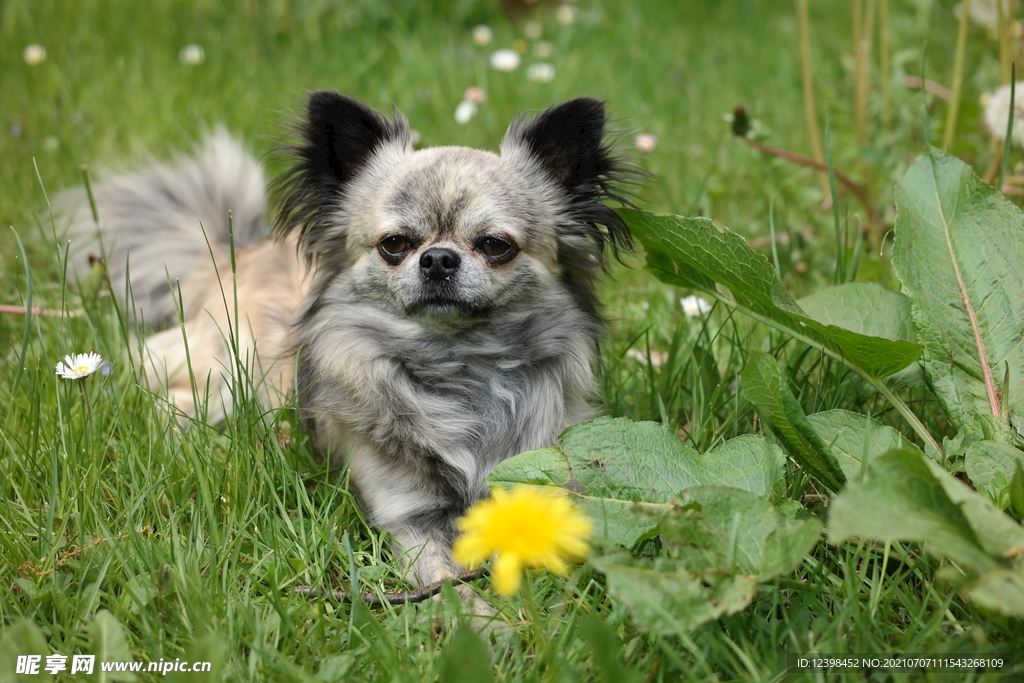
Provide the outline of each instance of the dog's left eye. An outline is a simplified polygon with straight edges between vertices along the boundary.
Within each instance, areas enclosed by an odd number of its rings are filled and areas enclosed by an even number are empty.
[[[503,239],[491,236],[479,240],[476,245],[476,249],[486,256],[493,263],[504,263],[512,259],[518,252],[518,248],[513,244]]]

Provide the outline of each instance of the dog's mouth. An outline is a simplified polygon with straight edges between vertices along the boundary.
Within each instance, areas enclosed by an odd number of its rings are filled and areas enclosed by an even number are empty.
[[[406,307],[406,313],[411,317],[423,315],[448,318],[455,317],[478,320],[490,317],[494,309],[488,305],[478,305],[464,300],[441,296],[433,296],[419,300]]]

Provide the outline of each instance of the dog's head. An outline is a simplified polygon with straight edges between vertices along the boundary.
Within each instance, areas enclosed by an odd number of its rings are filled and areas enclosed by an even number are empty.
[[[628,248],[631,239],[625,225],[604,200],[622,200],[619,182],[634,173],[615,157],[605,139],[604,103],[594,98],[577,98],[546,110],[532,118],[513,121],[502,143],[500,155],[462,147],[442,147],[413,151],[408,124],[398,111],[392,120],[349,97],[323,90],[310,95],[307,116],[298,127],[299,144],[291,148],[295,163],[276,185],[282,203],[277,222],[279,231],[300,230],[300,245],[317,263],[322,287],[342,273],[359,295],[400,314],[442,329],[460,329],[531,304],[553,287],[565,286],[586,313],[597,316],[593,282],[604,262],[604,251]]]

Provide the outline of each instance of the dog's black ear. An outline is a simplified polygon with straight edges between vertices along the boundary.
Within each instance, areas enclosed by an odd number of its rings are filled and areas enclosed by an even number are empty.
[[[519,118],[511,124],[505,139],[506,143],[525,147],[551,177],[567,190],[592,183],[608,171],[608,151],[603,143],[605,120],[604,103],[596,98],[582,97],[568,101],[545,110],[530,120]]]
[[[409,130],[404,118],[398,115],[392,120],[352,98],[333,91],[317,91],[310,94],[307,110],[307,117],[302,133],[307,144],[302,151],[304,160],[321,173],[332,176],[341,183],[346,183],[364,166],[369,157],[380,144],[390,141],[409,141]]]
[[[285,148],[293,166],[276,181],[273,191],[280,203],[276,224],[279,233],[298,227],[309,240],[307,233],[314,232],[321,219],[336,207],[345,187],[365,166],[376,149],[385,144],[394,144],[404,149],[409,147],[411,136],[408,124],[398,111],[392,119],[352,98],[333,91],[318,91],[310,93],[306,116],[294,127],[298,143]]]
[[[565,194],[568,201],[568,222],[562,229],[591,238],[600,248],[609,245],[616,254],[620,248],[629,248],[632,239],[620,217],[604,203],[608,199],[631,207],[630,194],[625,187],[643,176],[642,172],[632,167],[617,156],[605,133],[606,120],[604,102],[593,97],[580,97],[549,108],[531,119],[520,118],[512,123],[502,145],[502,156],[528,154]]]

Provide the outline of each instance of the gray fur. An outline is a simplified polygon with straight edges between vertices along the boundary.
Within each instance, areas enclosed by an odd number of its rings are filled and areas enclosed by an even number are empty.
[[[60,210],[73,216],[68,231],[75,271],[86,273],[92,260],[103,258],[120,304],[132,314],[143,312],[146,324],[157,327],[177,322],[177,314],[168,280],[181,283],[186,318],[195,315],[202,290],[211,283],[194,277],[196,271],[209,272],[212,262],[228,257],[230,247],[228,213],[232,212],[232,228],[236,250],[259,242],[267,231],[265,184],[262,168],[240,142],[221,128],[208,136],[193,156],[179,156],[170,163],[149,165],[139,172],[110,176],[93,185],[93,196],[98,209],[99,225],[95,222],[85,190],[80,188],[64,194],[57,203]]]

